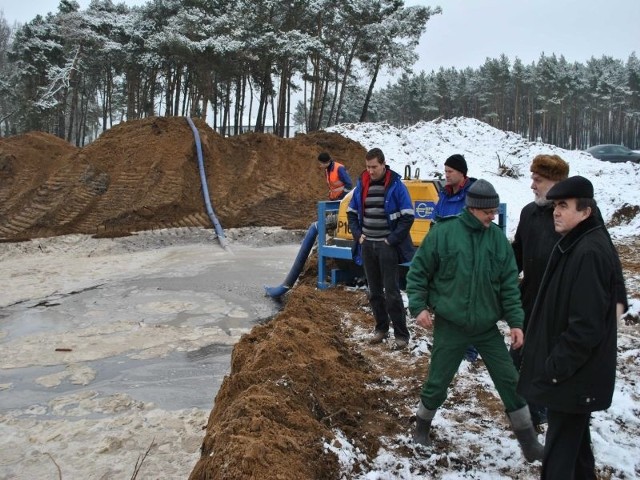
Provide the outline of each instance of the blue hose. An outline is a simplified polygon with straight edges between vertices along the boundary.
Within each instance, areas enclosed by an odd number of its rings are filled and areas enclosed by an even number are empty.
[[[318,233],[317,222],[314,222],[309,228],[302,243],[299,251],[292,267],[285,279],[284,283],[276,287],[265,287],[266,295],[274,298],[278,298],[284,295],[294,285],[300,274],[304,266],[316,239]]]
[[[196,145],[199,170],[203,195],[207,213],[215,229],[219,242],[224,249],[228,248],[227,240],[222,227],[213,210],[210,200],[205,171],[203,159],[201,143],[199,133],[191,118],[185,117],[192,130]]]

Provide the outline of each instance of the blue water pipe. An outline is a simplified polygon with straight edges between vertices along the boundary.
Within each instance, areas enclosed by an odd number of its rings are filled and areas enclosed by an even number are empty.
[[[228,249],[227,240],[223,229],[217,217],[214,212],[210,199],[206,177],[203,159],[201,143],[199,133],[191,118],[185,117],[192,130],[196,145],[197,156],[203,195],[207,213],[215,229],[219,242],[224,249]]]
[[[298,278],[302,270],[314,244],[318,233],[317,221],[310,225],[296,257],[293,265],[283,283],[276,287],[265,287],[266,295],[275,298],[279,298],[289,291]]]

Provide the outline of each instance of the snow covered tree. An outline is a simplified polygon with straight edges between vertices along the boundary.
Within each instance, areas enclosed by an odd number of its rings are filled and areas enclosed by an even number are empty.
[[[441,9],[437,7],[404,7],[403,0],[373,0],[367,13],[368,23],[365,30],[366,35],[363,49],[359,57],[370,76],[369,86],[362,110],[360,121],[366,121],[369,103],[380,70],[385,67],[392,71],[402,68],[407,69],[418,59],[415,50],[426,27],[426,23],[433,15],[441,13]]]
[[[634,52],[629,58],[626,65],[626,71],[628,90],[628,101],[627,110],[625,118],[625,124],[622,132],[622,143],[628,145],[634,145],[638,148],[640,141],[640,61]]]
[[[55,71],[64,66],[64,49],[52,15],[48,15],[46,19],[38,16],[17,30],[9,54],[9,58],[17,70],[16,91],[21,103],[20,107],[21,113],[17,119],[19,131],[37,130],[54,131],[64,138],[64,124],[55,126],[58,119],[56,110],[64,83],[55,83],[59,80],[64,81],[65,77],[58,78]]]
[[[14,84],[15,68],[13,64],[9,62],[8,55],[13,35],[14,29],[10,27],[4,16],[3,12],[0,10],[0,136],[7,135],[14,131],[12,118],[18,111],[18,102],[14,91],[12,87]]]

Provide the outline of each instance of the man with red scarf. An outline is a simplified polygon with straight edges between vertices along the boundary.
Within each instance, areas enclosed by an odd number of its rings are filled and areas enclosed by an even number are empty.
[[[370,303],[376,323],[375,331],[370,341],[374,344],[381,343],[388,335],[390,324],[393,325],[395,341],[394,347],[399,349],[407,347],[410,337],[406,322],[406,315],[399,284],[400,263],[408,262],[412,259],[414,251],[410,230],[414,220],[414,209],[410,195],[399,174],[388,168],[383,151],[376,147],[365,155],[366,169],[359,178],[347,210],[348,224],[354,239],[354,261],[360,256],[368,285]]]

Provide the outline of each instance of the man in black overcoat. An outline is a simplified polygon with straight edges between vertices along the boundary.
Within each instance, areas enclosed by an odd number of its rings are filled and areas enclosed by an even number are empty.
[[[584,177],[574,176],[558,183],[549,190],[546,197],[554,202],[554,228],[562,236],[552,251],[530,318],[523,350],[518,392],[529,402],[547,407],[548,423],[541,478],[548,480],[595,479],[595,465],[589,427],[591,412],[608,408],[611,404],[614,388],[616,368],[617,300],[616,284],[619,271],[619,260],[604,225],[594,214],[597,210],[591,182]]]

